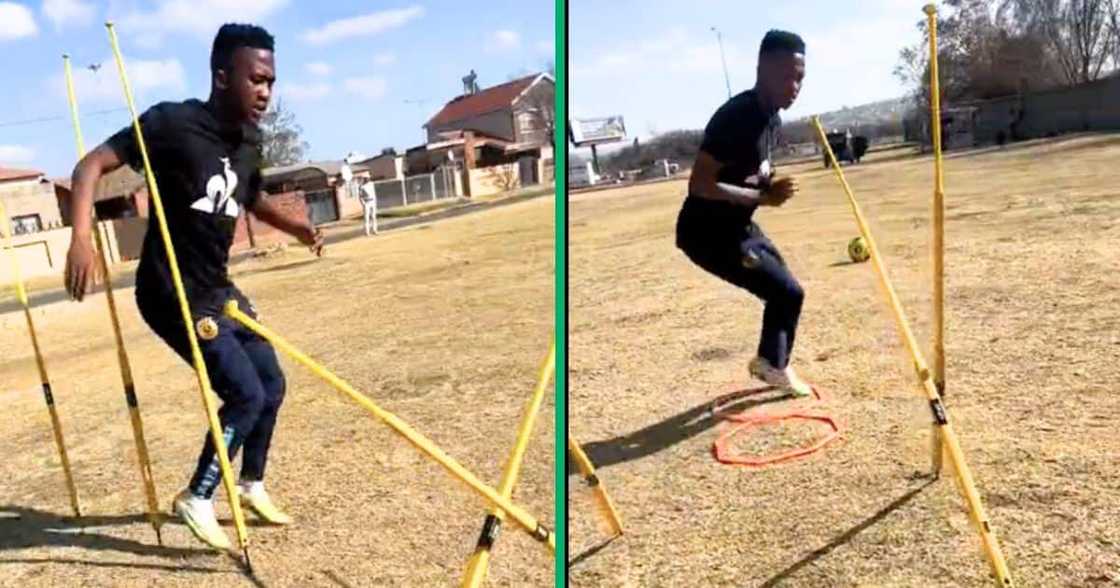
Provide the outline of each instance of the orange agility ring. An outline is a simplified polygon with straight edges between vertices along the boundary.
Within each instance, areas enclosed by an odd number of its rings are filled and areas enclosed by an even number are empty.
[[[751,467],[763,467],[785,462],[806,456],[818,451],[830,443],[840,438],[840,427],[831,416],[812,412],[795,411],[775,414],[758,413],[752,414],[747,413],[722,416],[727,420],[734,421],[739,424],[727,428],[716,440],[713,445],[713,453],[716,460],[724,464]],[[734,437],[753,427],[790,420],[797,420],[824,423],[829,428],[825,434],[815,439],[808,445],[780,453],[766,456],[756,456],[737,454],[729,448]],[[722,400],[726,400],[727,396],[717,399],[713,404],[712,411],[713,417],[719,413],[718,407]],[[813,387],[814,397],[818,401],[823,398],[818,388]]]

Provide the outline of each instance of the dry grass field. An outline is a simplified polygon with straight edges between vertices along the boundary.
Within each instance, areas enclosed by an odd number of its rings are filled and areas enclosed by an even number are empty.
[[[232,559],[205,550],[181,524],[166,525],[161,548],[143,516],[144,502],[104,299],[100,293],[82,303],[62,302],[34,308],[86,518],[70,521],[68,501],[21,313],[0,314],[0,433],[6,457],[0,463],[0,586],[457,586],[487,510],[484,502],[386,427],[297,364],[282,358],[290,385],[274,441],[267,483],[277,501],[298,519],[289,528],[250,526],[253,561],[259,579],[251,583]],[[321,260],[300,249],[234,266],[234,278],[255,303],[265,323],[421,431],[484,480],[496,486],[553,330],[554,199],[550,197],[331,245]],[[121,290],[118,298],[163,509],[188,479],[206,428],[193,373],[142,324],[129,290]],[[550,394],[538,420],[514,499],[551,526],[554,515],[554,412]],[[494,553],[490,586],[550,585],[554,576],[551,555],[509,523]],[[229,517],[223,493],[218,514]]]
[[[711,412],[711,401],[724,394],[757,386],[746,372],[756,348],[762,308],[758,301],[696,268],[674,246],[674,222],[687,185],[674,181],[575,195],[570,205],[570,428],[594,461],[623,518],[626,534],[609,544],[587,489],[572,475],[570,575],[573,586],[990,586],[989,568],[951,476],[930,482],[930,415],[870,265],[848,263],[845,246],[859,232],[835,175],[815,162],[778,170],[801,178],[802,193],[781,209],[762,209],[755,217],[781,250],[808,293],[793,358],[796,369],[826,394],[816,406],[767,393],[739,395],[725,409],[733,413],[810,409],[832,415],[842,427],[843,438],[807,458],[755,470],[717,463],[711,445],[727,424]],[[1120,372],[1120,135],[1089,135],[955,154],[946,157],[946,286],[947,404],[1013,574],[1020,586],[1094,586],[1120,583],[1120,407],[1115,400]],[[870,221],[891,276],[928,358],[931,314],[930,225],[932,157],[892,152],[843,169]],[[740,451],[770,453],[811,438],[804,423],[788,422],[747,432],[733,442]]]

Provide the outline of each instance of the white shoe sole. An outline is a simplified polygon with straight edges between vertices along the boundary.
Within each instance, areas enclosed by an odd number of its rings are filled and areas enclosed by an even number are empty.
[[[175,503],[173,511],[176,517],[183,521],[188,528],[197,539],[207,545],[217,550],[228,550],[232,548],[232,544],[227,541],[224,545],[212,542],[206,538],[205,534],[201,531],[202,527],[194,518],[189,515],[189,509],[180,507],[178,503]]]

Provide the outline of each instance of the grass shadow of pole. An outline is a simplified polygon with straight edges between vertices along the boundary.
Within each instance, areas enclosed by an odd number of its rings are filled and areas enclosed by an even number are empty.
[[[105,562],[67,558],[50,557],[48,558],[0,558],[0,566],[11,564],[50,565],[75,565],[102,568],[122,568],[159,571],[219,574],[236,574],[229,569],[170,564],[157,564],[126,562]]]
[[[332,570],[324,570],[323,574],[334,583],[343,588],[353,588],[353,586],[342,579]]]
[[[585,550],[568,561],[568,570],[570,571],[573,567],[599,553],[620,537],[620,535],[614,535],[596,545],[593,546]]]
[[[697,435],[711,428],[722,420],[712,412],[712,401],[707,401],[684,412],[629,434],[604,441],[590,442],[582,446],[592,463],[599,469],[649,456]],[[761,394],[773,391],[772,386],[750,389],[744,389],[724,395],[715,400],[728,399],[729,403],[721,406],[720,413],[735,410],[746,410],[763,405],[790,399],[788,394],[755,398]],[[578,470],[569,458],[567,469],[569,475],[578,475]]]
[[[772,588],[782,581],[787,579],[801,569],[824,557],[837,548],[849,542],[857,535],[886,517],[894,511],[904,506],[927,488],[937,481],[934,477],[927,477],[924,483],[910,490],[881,509],[868,518],[847,530],[825,545],[815,550],[785,569],[779,572],[760,586],[764,588]]]
[[[78,519],[14,505],[0,505],[0,551],[41,547],[77,547],[97,551],[116,551],[135,555],[180,558],[212,554],[212,550],[193,548],[176,548],[145,544],[137,541],[91,532],[86,528],[107,526],[148,525],[147,514],[136,514],[109,516],[84,516]]]

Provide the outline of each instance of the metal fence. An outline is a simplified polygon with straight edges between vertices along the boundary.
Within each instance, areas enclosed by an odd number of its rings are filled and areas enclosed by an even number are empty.
[[[407,176],[402,179],[385,180],[373,182],[374,192],[379,210],[427,202],[455,197],[454,176],[455,171],[447,167],[442,167],[432,173]]]
[[[328,222],[339,220],[339,212],[334,197],[335,195],[333,190],[324,190],[310,191],[305,193],[305,199],[307,206],[309,219],[314,226]]]

